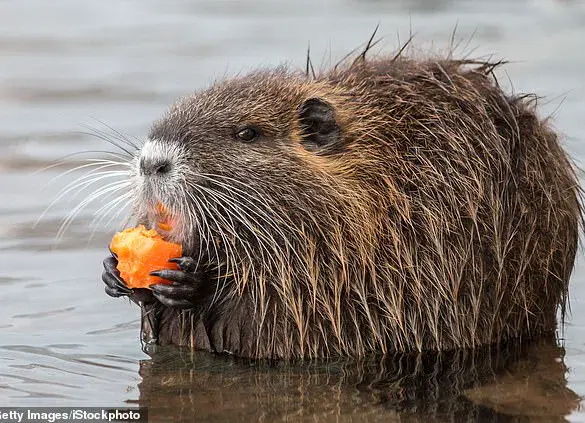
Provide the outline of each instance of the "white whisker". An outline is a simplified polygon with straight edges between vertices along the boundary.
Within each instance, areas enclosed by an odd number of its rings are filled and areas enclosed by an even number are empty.
[[[88,205],[97,199],[101,196],[107,193],[119,190],[129,185],[129,181],[124,181],[120,182],[116,182],[108,184],[98,190],[87,197],[83,200],[71,211],[67,215],[63,221],[58,231],[56,239],[60,240],[67,229],[76,216]]]
[[[140,148],[137,144],[133,143],[126,135],[104,122],[98,119],[94,118],[97,122],[104,126],[112,132],[112,133],[114,133],[109,135],[114,135],[119,141],[123,142],[131,148],[134,148],[135,150],[139,150]],[[135,141],[141,142],[138,138],[134,137]],[[107,135],[104,131],[99,132]],[[91,131],[91,128],[87,128],[90,129]]]
[[[112,215],[108,221],[105,226],[107,226],[128,207],[131,201],[132,195],[131,191],[124,194],[115,198],[98,209],[95,214],[94,217],[90,223],[90,227],[93,226],[94,228],[90,236],[90,241],[94,237],[96,232],[100,225],[111,210],[112,210],[117,207],[118,210]],[[116,206],[125,201],[125,203],[121,208]],[[99,220],[95,221],[99,216]]]
[[[52,164],[39,169],[33,172],[33,176],[34,175],[41,173],[59,166],[65,164],[69,163],[70,158],[87,154],[102,154],[113,157],[117,159],[122,159],[127,160],[126,156],[118,153],[106,150],[87,150],[68,154],[58,159]],[[87,161],[92,159],[86,158],[81,160]],[[124,162],[119,162],[120,164],[124,164]]]
[[[216,258],[216,262],[218,265],[218,276],[217,274],[218,281],[221,277],[221,269],[220,264],[221,262],[218,250],[210,227],[209,226],[209,222],[207,222],[210,237],[208,243],[212,245],[215,253]],[[204,215],[213,219],[218,229],[220,229],[220,227],[215,219],[214,219],[212,214],[206,204],[200,202],[199,204],[208,212]],[[196,201],[191,193],[187,193],[193,201]],[[221,233],[221,230],[218,231]]]
[[[82,190],[104,179],[114,177],[127,176],[127,172],[107,171],[109,172],[97,172],[101,169],[97,168],[85,174],[73,181],[69,183],[59,192],[57,196],[44,210],[36,221],[33,227],[36,227],[39,223],[54,206],[69,193],[73,192],[73,197]],[[91,176],[93,178],[86,179]]]
[[[94,159],[92,163],[88,163],[81,165],[76,166],[73,168],[63,172],[55,176],[48,181],[47,184],[48,185],[67,175],[72,173],[86,168],[97,167],[95,170],[118,166],[124,166],[127,164],[111,161]]]

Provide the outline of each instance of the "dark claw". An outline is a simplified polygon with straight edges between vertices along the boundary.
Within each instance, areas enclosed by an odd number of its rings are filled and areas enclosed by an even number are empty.
[[[117,268],[117,266],[118,262],[116,258],[112,257],[107,257],[107,258],[103,260],[103,266],[106,272],[116,275],[119,279],[119,272]]]
[[[128,288],[120,284],[119,280],[113,275],[104,271],[102,274],[102,279],[106,286],[106,293],[111,296],[118,297],[132,294],[131,293],[131,290]]]
[[[192,257],[184,256],[186,257],[173,258],[169,259],[169,263],[170,262],[176,263],[183,272],[192,273],[196,271],[197,267],[197,263]]]
[[[166,269],[150,272],[150,275],[159,277],[173,283],[169,284],[155,284],[150,286],[153,296],[163,304],[169,307],[185,309],[195,307],[197,301],[200,296],[200,275],[194,272],[196,269],[196,262],[189,256],[168,260],[177,264],[181,270],[176,270]]]
[[[111,286],[106,285],[105,288],[105,292],[110,296],[115,298],[127,295],[129,294],[123,293],[122,293],[116,289],[109,287]]]
[[[153,271],[148,274],[155,276],[174,282],[186,284],[190,284],[196,282],[197,278],[191,273],[187,273],[183,271],[179,270],[164,269],[164,270]]]
[[[126,296],[131,294],[132,290],[128,288],[120,277],[119,272],[116,268],[117,264],[117,260],[112,257],[107,257],[103,262],[104,270],[102,274],[102,279],[106,286],[106,293],[111,296],[114,297]]]

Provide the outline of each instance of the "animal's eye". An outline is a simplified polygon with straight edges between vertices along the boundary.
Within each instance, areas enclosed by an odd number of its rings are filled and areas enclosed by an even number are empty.
[[[249,127],[246,127],[241,129],[236,132],[236,137],[240,140],[246,142],[250,142],[254,140],[259,134],[257,130],[253,128]]]

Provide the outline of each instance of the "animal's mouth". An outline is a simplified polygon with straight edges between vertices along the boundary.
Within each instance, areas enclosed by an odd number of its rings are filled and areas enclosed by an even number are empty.
[[[158,202],[155,208],[153,221],[154,221],[157,230],[165,233],[169,233],[176,227],[177,223],[177,218],[173,216],[169,209],[161,202]]]
[[[183,248],[183,256],[192,256],[198,252],[200,247],[199,245],[200,241],[196,234],[186,232],[186,220],[179,214],[173,211],[171,207],[166,205],[162,202],[158,200],[150,209],[148,213],[148,221],[149,227],[155,229],[166,241],[174,243],[181,244]]]
[[[146,225],[150,228],[156,230],[166,241],[183,244],[183,240],[181,238],[181,220],[179,216],[174,213],[165,205],[159,201],[147,209],[148,211],[146,217],[147,222],[138,222]]]

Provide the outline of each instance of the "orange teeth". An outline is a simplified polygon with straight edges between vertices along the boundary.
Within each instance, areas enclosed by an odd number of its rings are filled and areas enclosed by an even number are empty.
[[[160,216],[160,219],[157,223],[157,227],[162,230],[168,232],[172,230],[172,225],[169,219],[169,213],[170,215],[168,208],[163,204],[160,202],[158,202],[156,208],[157,211]]]
[[[162,202],[158,202],[156,208],[158,212],[164,215],[168,215],[169,213],[168,209]]]
[[[158,228],[164,231],[166,231],[168,232],[172,230],[172,226],[168,223],[158,222],[157,225]]]

